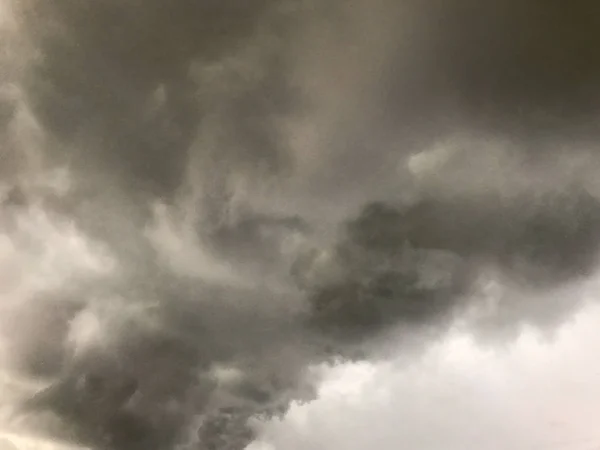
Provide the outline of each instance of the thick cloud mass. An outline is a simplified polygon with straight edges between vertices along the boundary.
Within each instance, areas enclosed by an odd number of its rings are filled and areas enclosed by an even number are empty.
[[[12,408],[14,421],[28,431],[49,423],[49,434],[100,449],[242,449],[255,438],[251,420],[283,414],[294,400],[311,400],[318,382],[310,367],[347,358],[375,358],[384,340],[394,335],[402,345],[432,339],[457,320],[470,319],[481,329],[509,330],[527,323],[548,327],[567,318],[578,306],[572,300],[534,294],[555,292],[589,275],[597,264],[600,218],[598,175],[600,163],[594,144],[600,62],[594,52],[600,36],[596,2],[504,1],[397,2],[392,0],[315,2],[300,0],[204,1],[5,1],[0,8],[0,193],[2,200],[0,252],[0,363],[14,379],[39,381],[44,387]],[[492,281],[505,283],[513,295],[496,298],[492,306],[480,300]]]

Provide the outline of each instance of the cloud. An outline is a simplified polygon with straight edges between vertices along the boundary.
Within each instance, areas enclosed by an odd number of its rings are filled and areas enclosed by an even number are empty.
[[[3,287],[2,348],[6,368],[22,379],[44,376],[49,386],[27,402],[28,418],[55,414],[84,442],[120,449],[156,444],[241,449],[254,438],[250,417],[283,415],[292,401],[314,399],[319,379],[311,368],[345,359],[377,360],[393,336],[410,356],[437,340],[457,321],[475,317],[480,337],[490,330],[519,330],[526,322],[549,330],[566,320],[581,304],[557,295],[594,272],[598,247],[597,158],[586,123],[594,117],[581,95],[598,68],[575,57],[583,42],[567,16],[554,5],[538,28],[525,25],[542,7],[533,1],[485,9],[477,3],[427,5],[384,0],[317,5],[309,1],[194,2],[107,2],[91,5],[60,1],[12,3],[3,31],[10,37],[1,64],[8,69],[0,87],[0,142],[2,149],[3,264],[15,272]],[[490,284],[505,289],[490,302]],[[563,31],[572,38],[557,42],[554,34]],[[572,14],[586,17],[580,1]],[[596,28],[591,26],[584,34],[593,42]]]
[[[248,446],[249,450],[281,448],[309,450],[314,448],[361,449],[375,444],[382,449],[393,449],[403,446],[428,450],[441,449],[479,448],[483,449],[586,448],[595,446],[600,439],[591,420],[597,410],[598,389],[595,380],[596,368],[589,365],[589,357],[597,351],[598,307],[585,308],[571,323],[560,327],[555,339],[548,341],[531,329],[503,348],[480,346],[470,333],[456,330],[447,334],[441,342],[432,346],[419,357],[407,363],[402,354],[396,361],[374,364],[359,363],[342,366],[330,372],[320,391],[319,399],[309,405],[293,406],[284,420],[265,423],[260,441]]]

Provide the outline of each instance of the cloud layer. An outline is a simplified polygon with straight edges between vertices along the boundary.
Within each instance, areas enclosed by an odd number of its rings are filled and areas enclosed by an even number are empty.
[[[310,368],[339,359],[375,359],[392,334],[408,352],[431,341],[466,314],[481,331],[512,331],[527,323],[550,328],[572,314],[579,302],[555,293],[593,273],[599,244],[598,158],[593,145],[598,64],[587,46],[598,40],[592,2],[579,1],[568,7],[538,2],[447,2],[436,4],[357,0],[320,5],[308,1],[192,2],[187,0],[82,4],[68,0],[12,2],[3,3],[0,103],[2,254],[2,364],[14,377],[43,378],[50,386],[24,403],[19,416],[33,417],[47,410],[74,428],[72,440],[117,449],[148,448],[149,443],[165,448],[241,449],[254,439],[248,419],[285,413],[292,400],[313,399],[318,382]],[[494,297],[486,294],[494,282],[509,286],[508,295]]]

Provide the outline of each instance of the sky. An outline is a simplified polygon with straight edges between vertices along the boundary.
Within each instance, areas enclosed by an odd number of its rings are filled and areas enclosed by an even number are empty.
[[[208,450],[408,448],[416,449],[595,448],[600,442],[594,429],[599,311],[597,302],[600,243],[600,155],[598,151],[600,5],[590,0],[453,0],[422,3],[416,0],[202,0],[76,2],[71,0],[0,0],[0,371],[3,381],[0,422],[2,440],[44,439],[97,450]]]
[[[308,405],[294,406],[284,420],[265,425],[260,443],[250,445],[247,450],[294,449],[363,449],[375,446],[381,449],[411,448],[418,449],[561,449],[597,449],[600,438],[594,420],[597,415],[600,392],[597,379],[599,371],[594,357],[600,344],[598,325],[600,314],[597,305],[585,308],[559,330],[551,342],[532,330],[525,331],[513,342],[500,349],[478,345],[471,334],[458,331],[451,332],[414,361],[393,360],[382,364],[359,364],[342,366],[332,371],[321,388],[319,400]]]

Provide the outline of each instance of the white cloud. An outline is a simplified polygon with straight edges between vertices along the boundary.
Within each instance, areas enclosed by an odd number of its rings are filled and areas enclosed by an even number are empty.
[[[600,307],[589,306],[563,327],[551,342],[530,331],[525,331],[517,340],[502,348],[481,347],[467,334],[457,331],[451,332],[444,341],[431,347],[419,360],[409,364],[397,362],[375,365],[348,365],[334,369],[322,388],[320,400],[306,406],[295,406],[284,420],[266,425],[261,442],[252,444],[247,450],[279,449],[292,450],[360,450],[374,448],[381,450],[409,449],[414,450],[510,450],[590,449],[600,445],[600,434],[596,423],[600,408],[600,362],[596,362],[600,349]]]

